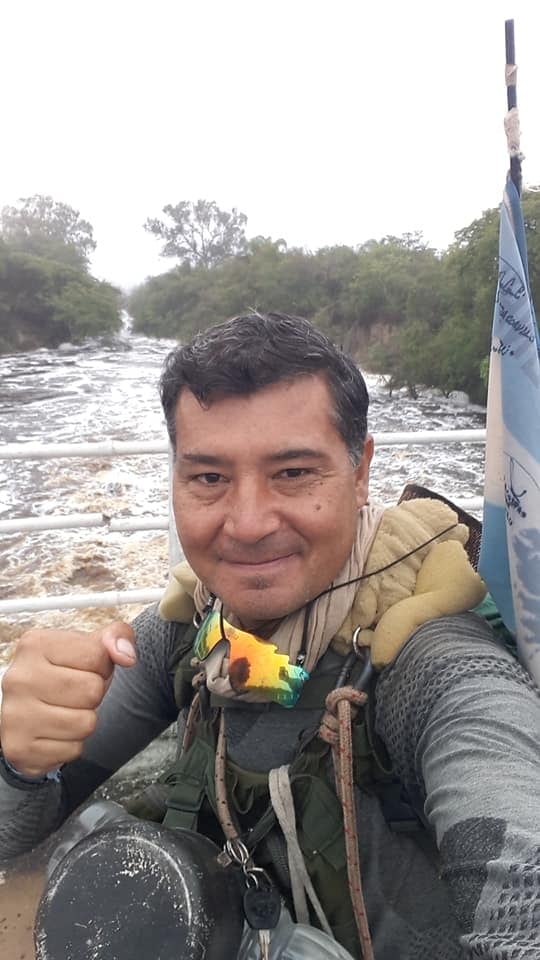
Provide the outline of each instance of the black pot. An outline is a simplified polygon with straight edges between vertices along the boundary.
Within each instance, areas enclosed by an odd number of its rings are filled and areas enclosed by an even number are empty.
[[[110,824],[86,837],[73,847],[54,870],[39,904],[34,931],[36,960],[204,960],[229,960],[237,956],[243,925],[241,873],[234,866],[222,867],[217,860],[219,849],[211,840],[190,831],[172,831],[153,823],[131,820]]]

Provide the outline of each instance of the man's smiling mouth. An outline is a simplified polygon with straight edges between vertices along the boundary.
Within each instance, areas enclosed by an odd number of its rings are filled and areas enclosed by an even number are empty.
[[[240,558],[230,559],[226,557],[222,558],[228,565],[235,567],[242,567],[252,569],[258,569],[264,567],[269,567],[291,559],[297,554],[293,552],[288,553],[263,559],[254,559]]]

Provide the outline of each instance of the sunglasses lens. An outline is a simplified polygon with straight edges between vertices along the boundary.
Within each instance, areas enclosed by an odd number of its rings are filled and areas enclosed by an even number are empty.
[[[275,644],[270,640],[265,640],[229,624],[218,611],[214,611],[208,616],[199,629],[194,645],[194,652],[199,660],[204,660],[221,640],[226,639],[229,644],[229,667],[228,671],[231,687],[239,694],[256,692],[261,701],[271,700],[285,707],[292,707],[298,701],[304,682],[310,676],[302,667],[291,664],[287,655],[279,652]]]
[[[196,657],[201,660],[205,659],[216,645],[222,638],[220,623],[220,617],[218,611],[212,611],[206,618],[201,625],[196,636],[194,644],[194,652]]]

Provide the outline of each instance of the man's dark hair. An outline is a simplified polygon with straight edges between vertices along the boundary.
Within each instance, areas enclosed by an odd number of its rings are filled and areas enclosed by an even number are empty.
[[[334,401],[336,427],[347,447],[353,466],[358,463],[362,455],[367,426],[368,395],[364,378],[351,358],[333,345],[330,340],[307,320],[278,313],[252,314],[233,318],[196,335],[191,342],[173,350],[166,359],[160,382],[160,394],[171,444],[176,451],[176,434],[175,419],[177,402],[182,388],[187,387],[204,406],[217,396],[249,394],[267,386],[308,374],[322,374],[326,380]]]

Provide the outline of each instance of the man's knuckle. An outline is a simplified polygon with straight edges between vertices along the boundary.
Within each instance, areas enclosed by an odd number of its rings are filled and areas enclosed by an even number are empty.
[[[89,708],[94,708],[100,704],[103,698],[105,690],[105,684],[103,678],[99,675],[95,674],[91,674],[87,677],[85,695],[86,702]]]
[[[102,646],[94,637],[89,636],[82,639],[78,646],[78,653],[81,664],[88,670],[95,673],[101,673],[103,666],[104,654]]]
[[[85,739],[92,734],[93,734],[96,728],[97,718],[95,711],[91,710],[85,710],[81,715],[78,727],[79,727],[80,738]]]
[[[29,755],[29,750],[23,748],[22,744],[16,741],[14,742],[12,738],[6,738],[5,744],[3,736],[3,747],[4,755],[9,758],[9,763],[17,769],[21,768],[26,763],[28,763]]]
[[[84,743],[82,739],[81,741],[77,741],[67,744],[63,751],[62,756],[58,761],[58,765],[71,762],[79,758],[82,754]]]
[[[20,738],[25,736],[31,722],[31,718],[26,708],[27,704],[21,702],[20,698],[11,696],[9,691],[4,690],[1,705],[1,736],[2,744],[5,744],[7,737],[10,737],[12,742],[17,742]]]
[[[37,643],[34,630],[23,633],[18,641],[14,661],[15,662],[28,652],[35,650]]]
[[[9,667],[2,677],[2,689],[4,700],[9,695],[16,691],[18,686],[18,673],[14,664]]]

